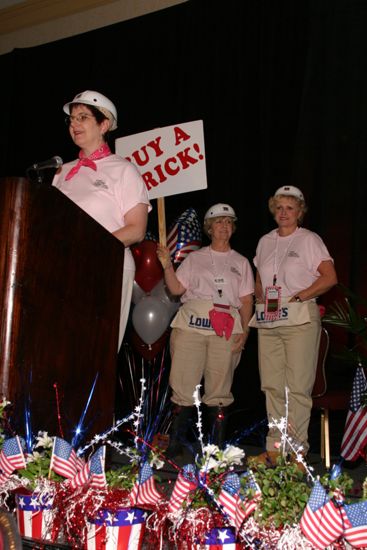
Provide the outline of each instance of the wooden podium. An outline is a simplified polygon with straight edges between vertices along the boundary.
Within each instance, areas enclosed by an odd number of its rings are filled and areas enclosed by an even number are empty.
[[[95,379],[97,380],[83,424],[87,432],[84,439],[109,428],[113,423],[118,336],[124,248],[120,242],[54,187],[30,182],[23,178],[0,178],[0,305],[1,309],[0,340],[0,393],[13,403],[14,407],[11,424],[19,435],[26,435],[26,415],[33,433],[43,429],[51,435],[60,435],[56,394],[58,389],[62,432],[66,440],[71,441],[76,427],[84,411]]]

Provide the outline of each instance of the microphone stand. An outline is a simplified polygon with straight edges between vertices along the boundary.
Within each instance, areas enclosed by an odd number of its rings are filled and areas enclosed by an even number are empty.
[[[31,166],[32,167],[27,168],[26,173],[27,178],[31,181],[36,181],[40,184],[43,183],[43,177],[42,173],[43,171],[35,169]],[[32,172],[36,174],[36,177],[33,176],[35,175],[30,175],[30,172]]]
[[[39,169],[35,168],[31,165],[26,171],[26,176],[29,180],[33,182],[37,182],[39,184],[43,184],[44,180],[45,172],[49,172],[50,168],[49,170],[43,169]]]

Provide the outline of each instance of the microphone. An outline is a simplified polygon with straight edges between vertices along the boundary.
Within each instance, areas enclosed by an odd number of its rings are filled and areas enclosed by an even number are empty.
[[[57,169],[63,165],[63,161],[61,157],[59,156],[55,156],[47,160],[36,163],[32,165],[28,168],[27,172],[30,170],[40,171],[53,168],[53,169]]]

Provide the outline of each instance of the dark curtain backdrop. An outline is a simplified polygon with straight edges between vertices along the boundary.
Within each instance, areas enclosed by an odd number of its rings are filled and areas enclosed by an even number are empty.
[[[232,246],[252,260],[259,237],[274,226],[267,209],[267,199],[279,185],[293,184],[302,188],[310,208],[304,225],[321,234],[335,260],[340,282],[367,296],[366,223],[367,33],[367,3],[363,0],[232,0],[226,2],[192,1],[132,20],[39,47],[16,50],[0,57],[1,86],[0,91],[0,175],[23,175],[30,164],[58,154],[66,161],[77,156],[65,126],[62,105],[83,89],[97,89],[116,102],[119,114],[118,137],[162,126],[199,119],[204,120],[208,182],[208,190],[166,198],[166,216],[168,224],[189,206],[195,207],[201,217],[213,202],[228,202],[235,207],[240,221]],[[248,350],[237,373],[236,395],[240,407],[250,407],[261,400],[257,375],[256,334],[252,334]],[[244,391],[243,384],[250,372],[254,391]],[[154,212],[150,218],[150,228],[156,232],[156,216]],[[336,297],[334,291],[322,300],[327,304]]]

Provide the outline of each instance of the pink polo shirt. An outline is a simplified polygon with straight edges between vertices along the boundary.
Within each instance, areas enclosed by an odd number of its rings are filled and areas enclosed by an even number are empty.
[[[125,216],[127,212],[140,203],[147,204],[150,212],[151,208],[145,184],[136,167],[128,161],[117,155],[113,154],[96,161],[97,171],[85,166],[81,166],[77,174],[66,182],[65,177],[71,168],[77,164],[77,160],[64,164],[59,173],[54,176],[53,185],[68,197],[95,220],[111,233],[125,226]],[[135,270],[135,265],[131,252],[127,246],[125,250],[125,262],[124,269]]]
[[[282,296],[294,296],[303,289],[309,287],[320,275],[317,269],[321,262],[332,259],[322,239],[315,233],[304,228],[299,228],[289,236],[280,237],[275,229],[261,238],[258,244],[254,261],[261,278],[263,288],[273,285],[273,275],[277,274],[277,285],[282,286]]]

